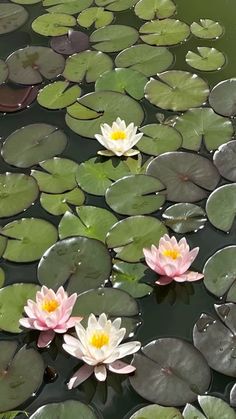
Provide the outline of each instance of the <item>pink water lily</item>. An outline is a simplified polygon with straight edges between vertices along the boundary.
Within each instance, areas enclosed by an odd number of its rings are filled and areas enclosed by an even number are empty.
[[[41,348],[48,346],[54,338],[56,333],[64,334],[69,329],[75,326],[75,323],[81,321],[83,317],[70,317],[77,298],[76,292],[69,297],[67,293],[61,285],[56,294],[52,289],[48,289],[46,286],[42,286],[41,290],[36,293],[36,301],[28,300],[24,310],[28,317],[22,318],[19,322],[23,327],[31,329],[39,330],[40,332],[37,345]]]
[[[67,334],[64,337],[63,349],[71,355],[81,360],[85,363],[73,376],[68,383],[68,388],[71,389],[78,386],[94,373],[98,381],[105,381],[107,376],[107,370],[120,374],[127,374],[135,371],[135,367],[119,360],[138,351],[141,345],[139,341],[134,341],[120,344],[124,337],[126,332],[126,328],[120,328],[122,319],[118,318],[113,321],[107,319],[107,317],[103,312],[97,320],[94,314],[89,315],[88,324],[86,329],[78,322],[75,327],[78,339]]]
[[[166,233],[160,240],[158,248],[152,244],[151,249],[143,249],[146,262],[149,267],[160,275],[160,278],[155,283],[159,285],[165,285],[171,283],[172,281],[181,282],[189,281],[190,282],[199,280],[203,278],[203,274],[189,270],[191,265],[198,255],[199,249],[198,247],[194,248],[190,251],[189,245],[184,237],[178,243],[174,236],[170,238]]]

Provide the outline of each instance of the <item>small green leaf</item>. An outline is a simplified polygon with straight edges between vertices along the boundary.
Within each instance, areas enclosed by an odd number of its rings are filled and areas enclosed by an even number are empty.
[[[68,192],[61,194],[52,194],[42,193],[40,197],[40,202],[42,206],[45,210],[51,214],[56,216],[64,214],[68,211],[71,211],[70,205],[82,205],[84,202],[85,198],[84,193],[78,188],[76,188]]]
[[[156,20],[146,23],[140,27],[141,38],[145,43],[158,46],[162,46],[175,45],[182,42],[187,39],[190,33],[190,29],[188,25],[181,21],[167,18],[162,20]]]
[[[223,32],[223,29],[219,22],[216,22],[210,19],[200,19],[200,23],[194,22],[192,23],[190,27],[192,34],[199,38],[206,39],[212,39],[217,38],[221,36]]]
[[[137,148],[144,153],[153,156],[157,156],[166,152],[172,151],[176,151],[177,149],[181,147],[182,141],[182,137],[177,130],[170,126],[163,124],[150,124],[140,128],[140,131],[144,133],[143,137],[141,139],[137,144]]]
[[[81,91],[80,87],[75,85],[76,86],[69,87],[70,83],[65,81],[58,81],[44,87],[39,93],[37,99],[39,104],[44,107],[48,109],[61,109],[67,107],[75,102],[80,95]]]
[[[223,66],[224,65],[226,60],[224,54],[216,49],[215,48],[203,47],[197,47],[198,53],[192,52],[194,51],[189,51],[186,56],[186,62],[192,67],[198,70],[205,71],[211,71],[220,70]]]
[[[139,37],[137,30],[132,27],[123,25],[110,25],[104,28],[100,28],[93,32],[90,37],[90,41],[93,45],[93,48],[99,51],[106,52],[113,52],[120,51],[136,43]]]
[[[163,19],[168,18],[174,14],[176,10],[176,6],[172,0],[140,0],[135,6],[134,10],[136,15],[142,19],[147,20],[152,20],[156,18],[159,19]]]
[[[83,27],[88,28],[89,28],[94,24],[95,28],[97,29],[108,25],[113,21],[114,17],[113,13],[109,11],[105,11],[103,7],[89,7],[91,8],[85,10],[81,12],[77,19],[78,24]]]
[[[41,15],[34,20],[32,24],[32,29],[37,33],[44,36],[59,36],[67,34],[70,28],[76,26],[76,19],[72,16],[66,14],[58,13],[53,13],[49,14],[45,14]]]
[[[198,398],[199,403],[207,418],[211,417],[215,419],[234,419],[236,418],[236,414],[233,408],[232,408],[224,401],[219,398],[218,398],[211,396],[203,395],[199,395]]]
[[[6,411],[8,412],[0,413],[0,419],[14,419],[20,414],[26,415],[28,417],[27,413],[24,411]],[[34,0],[30,0],[28,1],[32,1]],[[25,1],[23,0],[22,0],[20,1]]]
[[[140,298],[151,293],[153,289],[151,286],[143,282],[146,275],[146,271],[150,273],[146,265],[139,263],[132,263],[121,262],[117,261],[113,266],[112,276],[111,280],[114,288],[117,288],[125,291],[135,298]]]

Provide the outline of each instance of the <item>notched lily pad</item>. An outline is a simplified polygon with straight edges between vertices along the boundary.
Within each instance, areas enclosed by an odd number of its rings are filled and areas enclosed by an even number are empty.
[[[218,398],[211,396],[204,395],[202,396],[198,396],[198,401],[204,413],[204,415],[197,409],[191,405],[187,404],[183,412],[184,419],[208,419],[212,418],[217,419],[235,419],[236,415],[234,410],[224,401]]]
[[[196,22],[193,22],[190,27],[192,34],[199,38],[206,39],[216,39],[220,37],[223,33],[223,29],[219,22],[216,22],[210,19],[200,19],[200,23]]]
[[[186,56],[186,60],[187,64],[188,64],[195,69],[202,71],[213,71],[220,70],[224,65],[226,60],[224,54],[220,51],[214,48],[204,47],[197,47],[198,54],[193,51],[189,51]]]
[[[129,419],[153,419],[157,418],[164,419],[183,419],[183,417],[180,412],[180,411],[175,408],[171,407],[164,407],[156,404],[154,405],[149,405],[144,407],[140,409],[132,415]]]
[[[188,203],[178,203],[167,208],[162,215],[164,221],[167,226],[177,233],[184,234],[188,232],[195,232],[203,228],[207,220],[205,212],[202,208],[196,205]]]
[[[209,96],[209,102],[214,111],[220,114],[220,115],[227,116],[231,117],[236,115],[236,78],[232,78],[227,80],[226,80],[219,83],[213,88]]]
[[[111,280],[113,285],[113,288],[120,289],[129,293],[132,297],[136,298],[140,298],[144,296],[148,295],[153,291],[152,287],[144,282],[148,275],[150,276],[150,272],[146,265],[139,263],[129,263],[118,261],[117,260],[113,267]]]
[[[113,52],[120,51],[136,43],[139,37],[139,35],[136,29],[132,27],[123,25],[109,25],[109,26],[98,29],[91,34],[90,38],[90,42],[93,43],[93,48],[99,51],[106,52]]]
[[[67,55],[71,55],[88,49],[89,47],[89,39],[88,35],[80,31],[77,31],[70,29],[66,35],[56,36],[51,38],[50,45],[53,50],[60,54]]]
[[[42,106],[48,109],[61,109],[69,106],[76,102],[77,98],[81,95],[81,88],[75,85],[70,87],[70,83],[66,81],[57,81],[53,83],[46,86],[41,90],[39,92],[37,99],[38,103]]]
[[[9,3],[1,3],[0,6],[0,35],[3,34],[15,31],[19,28],[24,25],[28,18],[28,12],[23,6],[15,4]]]
[[[140,27],[140,38],[146,43],[151,45],[162,46],[167,46],[179,44],[187,39],[190,33],[190,29],[187,24],[179,20],[171,19],[167,18],[162,20],[157,19],[146,23]]]
[[[207,201],[206,208],[207,215],[211,223],[217,228],[223,231],[228,232],[230,231],[233,225],[235,217],[236,207],[236,183],[228,185],[224,185],[212,192]]]
[[[32,29],[37,33],[44,36],[59,36],[67,34],[70,29],[76,25],[76,20],[74,17],[64,13],[51,13],[49,14],[44,14],[39,16],[33,21],[32,25]]]
[[[103,27],[108,25],[113,21],[114,17],[113,13],[104,9],[103,7],[89,7],[91,8],[85,10],[81,12],[77,19],[78,24],[83,27],[88,28],[89,28],[93,25],[94,25],[96,29]]]
[[[79,401],[73,400],[69,400],[59,403],[52,403],[42,406],[36,410],[34,414],[30,416],[30,419],[45,419],[54,417],[58,419],[64,419],[67,417],[71,419],[97,419],[99,418],[93,409],[89,406],[84,404]]]
[[[147,20],[152,20],[156,18],[159,19],[163,19],[168,18],[174,14],[176,10],[176,6],[174,2],[171,0],[140,0],[135,6],[134,10],[136,15],[142,19]]]
[[[40,197],[40,201],[41,205],[45,210],[51,214],[56,216],[64,214],[68,211],[72,212],[71,205],[75,206],[76,205],[82,205],[84,202],[85,198],[84,193],[78,188],[76,188],[68,192],[61,194],[52,194],[42,193]]]
[[[71,15],[77,14],[78,13],[85,9],[89,8],[94,0],[79,0],[81,1],[73,0],[43,0],[43,5],[45,8],[50,7],[46,9],[49,13],[63,13]]]
[[[222,144],[219,148],[214,154],[213,161],[219,172],[224,178],[233,182],[236,182],[236,140],[233,140],[228,143],[224,144]]]
[[[170,126],[163,124],[150,124],[140,128],[140,132],[144,134],[140,141],[137,144],[137,148],[141,151],[148,155],[157,156],[166,152],[172,151],[176,151],[177,149],[181,147],[182,141],[182,136],[177,130]]]

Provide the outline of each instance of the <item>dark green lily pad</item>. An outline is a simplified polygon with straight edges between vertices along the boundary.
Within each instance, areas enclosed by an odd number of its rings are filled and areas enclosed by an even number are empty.
[[[212,192],[207,201],[206,208],[207,215],[210,222],[217,228],[223,231],[228,232],[230,231],[233,225],[235,217],[236,209],[236,183],[228,185],[224,185]]]
[[[81,205],[84,203],[85,199],[84,193],[78,188],[76,188],[68,192],[61,194],[52,194],[42,193],[40,197],[40,201],[41,205],[45,210],[51,214],[56,216],[64,214],[68,211],[72,211],[70,206],[73,205]]]
[[[225,56],[222,52],[214,48],[206,47],[197,47],[198,53],[192,52],[194,51],[189,51],[186,56],[186,63],[195,69],[203,71],[214,71],[219,70],[222,68],[226,61]]]
[[[214,154],[213,161],[219,172],[224,178],[233,182],[236,182],[236,140],[233,140],[228,143],[224,144],[222,144],[219,148]]]
[[[162,20],[156,20],[146,23],[140,27],[140,38],[146,43],[151,45],[162,46],[167,46],[179,44],[187,39],[190,33],[190,29],[188,25],[181,21],[167,18]]]
[[[137,262],[144,258],[143,252],[143,248],[149,248],[153,244],[157,244],[162,236],[167,233],[166,227],[157,219],[153,217],[137,215],[139,216],[135,216],[129,217],[116,223],[108,233],[106,241],[109,248],[113,248],[116,253],[118,258],[124,261],[131,262]]]
[[[88,35],[83,32],[70,29],[69,29],[68,33],[65,35],[53,37],[51,38],[50,43],[51,48],[57,52],[57,53],[67,55],[71,55],[88,49],[89,47],[89,39]]]
[[[22,413],[23,415],[27,415],[28,414],[24,411],[15,410],[13,411],[8,411],[4,413],[0,413],[0,419],[15,419],[18,415]]]
[[[220,177],[218,172],[211,162],[211,161],[199,155],[183,152],[168,152],[157,157],[147,166],[147,174],[158,178],[167,188],[167,199],[174,202],[182,202],[191,203],[199,201],[207,197],[209,192],[208,191],[215,189],[219,181]]]
[[[216,22],[210,19],[200,19],[200,23],[194,22],[192,23],[190,27],[192,34],[199,38],[204,39],[212,39],[219,38],[223,33],[223,29],[219,22]]]
[[[4,174],[0,174],[0,198],[1,202],[0,211],[0,217],[9,217],[17,214],[29,208],[36,199],[38,195],[38,188],[37,184],[34,179],[30,176],[24,174],[18,173],[10,173],[8,172]]]
[[[75,82],[80,82],[84,79],[89,83],[97,80],[97,78],[105,72],[111,70],[113,67],[113,63],[111,58],[106,54],[99,52],[87,50],[80,53],[72,55],[66,60],[66,64],[63,75],[66,79]]]
[[[140,128],[140,132],[143,132],[144,134],[140,141],[136,145],[138,149],[148,155],[157,156],[163,153],[170,151],[175,151],[181,147],[182,141],[182,137],[177,130],[170,126],[163,124],[151,124]]]
[[[0,288],[2,288],[4,284],[5,280],[5,272],[0,266]]]
[[[137,100],[141,100],[144,95],[144,88],[148,80],[144,75],[137,71],[131,69],[121,68],[117,68],[107,72],[101,75],[97,80],[95,86],[95,91],[104,91],[108,90],[123,93],[128,93],[132,97]]]
[[[204,415],[197,409],[191,405],[187,404],[183,412],[184,419],[208,419],[212,418],[217,419],[235,419],[236,415],[234,410],[224,401],[218,398],[211,396],[204,395],[202,396],[198,396],[198,401],[205,415]]]
[[[33,393],[37,391],[43,381],[44,367],[44,362],[40,354],[32,348],[28,349],[24,346],[17,352],[18,346],[17,341],[10,341],[2,340],[0,343],[0,369],[1,373],[0,390],[0,404],[2,412],[15,408],[23,403],[32,396]]]
[[[111,268],[111,257],[107,249],[102,242],[90,238],[82,237],[71,237],[58,242],[46,251],[40,261],[38,267],[38,278],[40,283],[56,290],[62,285],[68,283],[67,290],[70,293],[75,292],[80,293],[104,284],[109,279]]]
[[[20,5],[8,3],[4,3],[0,4],[0,35],[3,34],[15,31],[19,28],[24,25],[28,18],[28,13],[26,9]]]
[[[88,28],[89,28],[94,24],[95,28],[97,29],[108,25],[113,21],[114,17],[113,13],[109,11],[105,11],[103,7],[90,7],[90,8],[81,12],[77,19],[78,24],[83,27]]]
[[[216,150],[220,145],[230,140],[231,140],[234,131],[232,123],[228,118],[225,118],[218,115],[210,108],[201,108],[199,109],[190,109],[176,120],[174,126],[181,134],[183,138],[183,142],[182,147],[190,150],[199,151],[203,140],[203,142],[208,151]]]
[[[90,406],[85,405],[85,404],[75,400],[69,400],[59,403],[53,403],[42,406],[39,408],[37,410],[34,414],[30,416],[30,419],[50,419],[48,418],[65,419],[67,417],[71,419],[98,419],[98,417]]]
[[[74,17],[64,13],[52,13],[46,14],[41,15],[34,20],[32,24],[32,29],[37,33],[44,36],[59,36],[67,34],[70,28],[74,27],[76,24],[76,20]]]
[[[93,48],[99,51],[106,52],[113,52],[120,51],[136,43],[139,37],[137,30],[132,27],[123,25],[109,25],[109,26],[97,29],[91,34],[90,38],[90,42],[93,43]]]
[[[32,284],[17,283],[17,284],[10,285],[4,288],[0,289],[0,329],[7,332],[14,333],[19,333],[23,331],[20,327],[19,320],[23,317],[24,307],[27,303],[27,300],[30,299],[35,300],[35,296],[37,291],[39,290],[39,286]]]
[[[166,225],[171,228],[174,232],[184,234],[188,232],[195,232],[203,228],[207,220],[205,212],[202,208],[196,205],[188,203],[180,203],[171,206],[166,209],[162,216]]]
[[[159,403],[165,406],[181,406],[188,402],[196,401],[198,394],[202,394],[208,389],[211,379],[211,375],[210,370],[205,359],[199,351],[191,344],[184,340],[173,338],[162,338],[151,342],[142,348],[142,352],[134,355],[133,364],[136,368],[134,376],[130,377],[130,382],[135,391],[144,398],[154,403]]]
[[[44,87],[39,93],[37,99],[39,104],[44,107],[48,109],[61,109],[69,106],[76,102],[77,98],[81,95],[81,88],[76,85],[70,87],[70,83],[66,81],[57,81]]]
[[[2,256],[5,250],[7,244],[7,240],[4,236],[0,236],[0,257]]]
[[[62,239],[73,236],[83,236],[96,239],[105,242],[106,235],[112,226],[118,221],[116,217],[109,211],[103,208],[92,206],[81,206],[76,208],[77,216],[68,212],[64,216],[60,222],[58,229],[60,239]]]
[[[8,77],[9,72],[7,64],[4,62],[6,61],[0,60],[0,84],[4,83]]]
[[[127,215],[136,215],[149,214],[158,210],[165,202],[165,193],[163,184],[156,178],[142,174],[137,175],[132,175],[126,176],[118,180],[107,189],[105,195],[106,203],[110,206],[112,210],[120,214]]]
[[[157,106],[163,109],[177,111],[185,111],[192,107],[199,107],[206,102],[209,92],[208,86],[204,80],[196,75],[188,72],[176,70],[171,70],[158,75],[159,80],[154,79],[150,79],[145,88],[145,96],[148,101]]]
[[[44,252],[57,241],[57,229],[52,224],[45,220],[34,218],[22,218],[5,225],[0,231],[1,234],[8,238],[7,246],[3,255],[3,258],[13,262],[32,262],[40,259]]]
[[[140,0],[135,6],[134,10],[136,15],[142,19],[147,20],[152,20],[156,18],[159,19],[163,19],[168,18],[174,14],[176,10],[176,6],[174,2],[171,0]]]
[[[67,109],[66,122],[71,129],[78,134],[84,137],[94,138],[94,135],[100,132],[100,125],[106,123],[110,125],[119,117],[124,120],[128,124],[132,122],[137,126],[140,125],[144,117],[143,109],[140,104],[128,96],[117,92],[92,92],[78,99],[77,103]]]
[[[164,407],[156,404],[154,405],[149,405],[144,407],[140,409],[132,415],[129,419],[158,419],[156,418],[165,419],[179,419],[183,418],[183,417],[180,412],[180,411],[172,407]]]
[[[230,117],[236,115],[236,78],[232,78],[221,82],[216,85],[213,89],[210,94],[209,99],[210,104],[215,111],[221,115]]]
[[[25,126],[15,131],[9,135],[3,144],[1,151],[2,156],[7,163],[16,167],[25,168],[35,165],[41,161],[52,157],[63,152],[67,144],[67,136],[61,130],[54,126],[42,123],[38,123]]]
[[[113,11],[121,11],[125,10],[130,9],[135,5],[138,0],[95,0],[96,5],[99,6],[104,7],[108,10]]]
[[[43,0],[43,6],[46,7],[50,6],[50,7],[46,9],[49,13],[63,13],[71,15],[77,14],[78,13],[85,9],[89,8],[94,0],[79,0],[81,1],[73,0]]]
[[[37,86],[29,86],[20,88],[12,87],[6,84],[2,84],[4,85],[0,85],[0,112],[12,113],[13,112],[19,111],[26,108],[30,106],[32,102],[36,99],[38,93],[39,87]]]
[[[164,71],[168,69],[172,64],[174,59],[173,55],[167,48],[163,47],[155,47],[143,44],[135,45],[126,49],[118,54],[115,60],[116,67],[129,68],[138,71],[148,77]]]
[[[44,161],[40,163],[40,167],[44,169],[47,173],[37,170],[32,170],[31,173],[33,177],[37,180],[40,190],[44,192],[51,193],[63,193],[69,191],[73,189],[77,186],[76,177],[76,173],[78,168],[78,164],[71,160],[63,158],[54,157],[54,158]]]
[[[113,266],[112,275],[111,280],[114,288],[119,289],[125,291],[135,298],[140,298],[149,294],[153,291],[153,288],[149,285],[143,282],[143,279],[145,279],[146,272],[149,271],[146,265],[139,263],[131,263],[121,262],[117,261]]]

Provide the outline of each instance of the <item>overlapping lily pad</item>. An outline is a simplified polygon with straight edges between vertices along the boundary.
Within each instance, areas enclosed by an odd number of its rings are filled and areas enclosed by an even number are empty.
[[[167,199],[174,202],[182,202],[191,203],[199,201],[207,197],[209,192],[210,191],[215,189],[219,181],[220,177],[218,172],[211,162],[211,161],[199,155],[183,152],[172,152],[168,153],[165,153],[155,158],[147,167],[147,174],[156,177],[166,186],[167,192]]]
[[[7,64],[4,62],[6,61],[0,60],[0,84],[4,83],[6,80],[8,76],[9,71],[8,68]]]
[[[21,27],[27,21],[28,17],[28,13],[26,9],[20,5],[9,3],[1,3],[0,6],[0,14],[1,18],[0,23],[0,35],[14,31]]]
[[[76,20],[74,17],[64,13],[51,13],[49,14],[44,14],[39,16],[33,21],[32,25],[32,29],[37,33],[44,36],[59,36],[67,34],[70,29],[76,25]]]
[[[144,133],[143,137],[141,139],[137,144],[137,148],[141,151],[148,155],[157,156],[163,153],[170,151],[175,151],[182,146],[182,137],[177,130],[170,126],[163,124],[151,124],[140,128],[140,131]]]
[[[171,19],[167,18],[162,20],[156,20],[146,23],[140,27],[140,36],[142,40],[146,43],[151,45],[162,46],[167,46],[179,44],[187,39],[190,33],[190,29],[187,24],[179,20]]]
[[[30,398],[34,392],[36,392],[42,383],[44,371],[44,363],[40,354],[34,348],[27,349],[25,346],[18,350],[18,346],[16,341],[7,341],[2,340],[0,343],[0,369],[1,373],[0,390],[0,404],[2,412],[12,409],[20,405]]]
[[[0,267],[0,288],[2,288],[4,284],[5,280],[5,270],[4,272],[3,268]]]
[[[164,419],[179,419],[183,418],[183,417],[180,412],[180,411],[175,408],[171,407],[164,407],[156,404],[154,405],[149,405],[144,407],[140,409],[132,415],[129,419],[153,419],[157,418]]]
[[[106,242],[109,248],[112,248],[116,253],[118,259],[129,262],[137,262],[144,257],[143,252],[143,248],[150,248],[152,244],[158,244],[160,239],[167,231],[166,227],[157,219],[153,217],[137,215],[139,216],[132,216],[120,221],[112,227],[107,236]]]
[[[65,69],[63,75],[66,79],[75,82],[80,82],[84,79],[89,83],[97,80],[97,78],[105,72],[111,70],[113,67],[113,63],[111,58],[106,54],[100,52],[88,50],[71,56],[67,59]]]
[[[224,185],[212,192],[208,199],[206,206],[206,211],[210,222],[217,228],[223,231],[228,232],[230,231],[233,225],[235,217],[236,207],[236,183],[228,185]]]
[[[147,20],[152,20],[156,18],[161,19],[168,18],[174,14],[176,10],[176,6],[174,2],[171,0],[140,0],[135,6],[134,10],[136,15],[142,19]]]
[[[43,5],[49,13],[63,13],[71,15],[77,14],[78,13],[85,9],[89,8],[92,4],[92,0],[82,0],[78,1],[74,0],[43,0]]]
[[[222,35],[223,31],[223,29],[219,22],[216,22],[210,19],[200,19],[200,23],[196,22],[193,22],[190,27],[192,34],[199,38],[206,39],[213,39],[218,38]]]
[[[196,205],[188,203],[178,203],[167,208],[162,215],[166,225],[171,228],[174,232],[184,234],[188,232],[195,232],[203,228],[207,220],[205,212],[202,208]]]
[[[220,51],[214,48],[206,47],[198,47],[197,50],[199,52],[195,53],[194,51],[189,51],[186,56],[186,61],[189,65],[195,69],[203,71],[211,71],[220,70],[223,66],[224,65],[226,60],[224,54]]]
[[[38,86],[31,86],[19,88],[14,88],[5,84],[0,85],[0,112],[12,113],[24,109],[30,105],[36,98],[39,90]]]
[[[39,104],[44,107],[48,109],[61,109],[69,106],[76,102],[77,98],[81,95],[81,88],[76,85],[70,87],[70,83],[66,81],[57,81],[44,87],[39,93],[37,99]]]
[[[79,401],[73,400],[66,400],[68,401],[57,403],[51,403],[40,407],[34,414],[30,416],[30,419],[46,419],[50,417],[52,418],[54,417],[58,419],[64,419],[67,417],[71,419],[99,419],[92,408]]]
[[[130,377],[130,382],[135,391],[147,400],[155,403],[159,403],[165,406],[181,406],[188,402],[196,401],[198,394],[202,394],[208,389],[211,379],[211,375],[210,370],[205,359],[200,352],[196,350],[193,345],[183,340],[174,338],[162,338],[151,342],[142,348],[142,352],[134,355],[133,365],[137,368],[134,376]]]
[[[90,38],[90,42],[93,43],[93,48],[99,51],[106,52],[113,52],[120,51],[135,44],[139,37],[137,30],[132,27],[123,25],[109,25],[109,26],[98,29],[91,34]]]
[[[211,396],[205,395],[201,395],[203,396],[198,396],[198,401],[200,406],[204,413],[204,415],[196,408],[191,405],[187,404],[183,412],[184,419],[208,419],[212,418],[217,419],[235,419],[236,415],[234,410],[224,401],[218,398]]]
[[[128,292],[131,296],[135,298],[139,298],[147,295],[151,293],[153,289],[150,285],[146,284],[144,281],[147,277],[147,273],[150,274],[150,272],[146,265],[139,263],[127,263],[125,262],[117,261],[113,266],[112,276],[111,280],[114,288],[122,290]]]
[[[77,21],[81,27],[89,28],[93,25],[94,25],[96,29],[103,27],[108,25],[113,21],[114,17],[113,13],[104,9],[103,7],[89,7],[91,8],[85,10],[81,12],[77,19]]]
[[[134,6],[138,0],[95,0],[96,5],[99,6],[105,7],[107,10],[114,11],[121,11],[126,10],[132,8],[132,6]]]
[[[213,160],[215,165],[222,176],[228,180],[233,181],[231,182],[236,182],[236,140],[233,140],[228,143],[221,145],[217,151],[214,154]]]
[[[40,2],[42,0],[10,0],[14,3],[25,5],[30,5],[35,4]]]
[[[7,238],[3,237],[5,236],[0,236],[0,257],[2,256],[6,247],[7,243]]]
[[[53,50],[60,54],[69,55],[83,51],[89,48],[89,39],[88,35],[83,32],[70,29],[69,29],[67,34],[66,35],[56,36],[51,38],[50,45]]]
[[[216,85],[213,89],[210,94],[209,99],[210,104],[215,111],[221,115],[230,117],[236,115],[236,78],[232,78],[221,82]]]
[[[83,192],[78,188],[78,187],[68,192],[66,192],[62,194],[52,194],[42,193],[40,197],[40,201],[41,205],[45,210],[51,214],[56,216],[64,214],[68,211],[72,211],[71,209],[71,205],[75,206],[76,205],[81,205],[84,203],[85,197]],[[75,234],[70,234],[73,235]]]
[[[58,154],[62,153],[67,144],[67,136],[61,130],[54,126],[43,123],[38,123],[36,124],[30,124],[15,131],[9,135],[3,144],[1,151],[2,156],[7,163],[14,166],[22,168],[26,168],[38,163],[43,160],[53,157]]]
[[[145,88],[145,97],[153,104],[163,109],[178,111],[185,111],[192,107],[199,107],[206,101],[209,93],[209,88],[204,80],[196,75],[188,72],[176,70],[171,70],[158,75],[159,80],[154,79],[150,79]]]
[[[80,293],[104,284],[108,280],[111,269],[111,258],[107,249],[102,242],[90,238],[82,237],[71,237],[58,242],[46,251],[40,261],[38,268],[38,278],[40,283],[56,290],[62,285],[67,284],[67,289],[69,293],[75,292]]]

